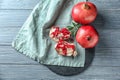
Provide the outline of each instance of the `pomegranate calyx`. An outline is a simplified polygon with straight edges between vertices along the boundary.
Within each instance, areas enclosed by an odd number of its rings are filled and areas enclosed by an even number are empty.
[[[90,7],[86,2],[84,5],[84,9],[88,9],[86,10],[90,9]]]

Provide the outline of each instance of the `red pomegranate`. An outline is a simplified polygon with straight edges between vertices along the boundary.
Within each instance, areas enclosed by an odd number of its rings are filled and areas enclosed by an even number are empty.
[[[76,40],[82,47],[87,48],[91,48],[95,47],[98,42],[99,38],[99,34],[98,33],[94,27],[89,25],[85,25],[87,26],[81,26],[78,30],[76,36]]]
[[[72,9],[72,19],[76,22],[82,24],[89,24],[94,21],[97,15],[97,9],[95,5],[93,3],[89,2],[80,2],[75,5],[74,6]]]

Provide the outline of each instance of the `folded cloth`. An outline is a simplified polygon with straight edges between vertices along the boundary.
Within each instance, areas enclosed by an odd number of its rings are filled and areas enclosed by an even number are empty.
[[[51,65],[65,66],[74,67],[84,67],[85,59],[85,49],[80,46],[80,45],[75,42],[78,54],[77,56],[73,58],[74,57],[68,57],[62,56],[58,54],[57,53],[54,47],[56,43],[49,38],[49,33],[51,26],[56,25],[60,26],[61,27],[66,27],[66,26],[71,24],[72,19],[71,18],[71,10],[74,4],[82,0],[40,0],[40,1],[35,7],[26,21],[23,25],[18,34],[12,43],[12,45],[15,49],[23,54],[24,54],[34,60],[37,61],[42,64]]]

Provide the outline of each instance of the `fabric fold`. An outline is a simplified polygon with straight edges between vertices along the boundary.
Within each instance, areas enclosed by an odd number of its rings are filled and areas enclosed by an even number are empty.
[[[24,54],[29,57],[36,61],[37,61],[42,64],[51,65],[67,66],[74,67],[82,67],[84,66],[85,58],[85,49],[78,45],[76,45],[79,53],[79,55],[73,59],[72,57],[65,57],[57,54],[57,53],[54,48],[55,42],[50,39],[49,36],[49,31],[52,25],[58,25],[62,27],[64,27],[61,25],[69,25],[71,21],[71,17],[70,14],[71,8],[73,5],[73,3],[78,2],[75,0],[40,0],[40,1],[35,7],[26,21],[23,25],[15,39],[12,43],[12,45],[15,49],[23,54]],[[63,20],[66,18],[66,21]],[[67,16],[64,15],[66,14]]]

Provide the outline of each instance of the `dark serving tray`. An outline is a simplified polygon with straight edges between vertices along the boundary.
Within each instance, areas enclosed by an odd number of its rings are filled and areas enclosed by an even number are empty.
[[[91,64],[93,60],[95,53],[95,48],[91,48],[93,49],[86,49],[85,52],[85,66],[83,67],[70,67],[58,66],[48,65],[44,65],[47,67],[52,71],[57,74],[64,76],[69,76],[76,75],[81,73],[88,68]]]

